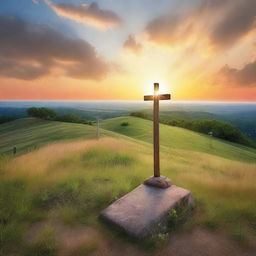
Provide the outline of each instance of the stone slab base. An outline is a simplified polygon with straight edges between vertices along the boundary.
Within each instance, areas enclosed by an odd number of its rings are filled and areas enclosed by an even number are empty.
[[[171,186],[172,184],[171,180],[168,178],[163,176],[157,177],[151,176],[151,177],[144,181],[144,185],[146,185],[162,188],[167,188]]]
[[[192,207],[193,203],[193,198],[191,192],[178,186],[173,185],[165,189],[144,185],[140,185],[129,193],[113,203],[101,212],[102,219],[108,223],[111,224],[120,229],[132,237],[140,239],[157,232],[159,224],[163,222],[166,218],[170,210],[177,208],[181,202],[186,207]]]

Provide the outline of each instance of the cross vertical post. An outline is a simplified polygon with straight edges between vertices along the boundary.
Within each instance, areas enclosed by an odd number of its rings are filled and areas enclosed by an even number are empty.
[[[154,94],[152,95],[148,95],[144,96],[144,101],[153,101],[153,144],[154,158],[153,156],[154,162],[154,178],[160,178],[161,182],[161,187],[162,185],[166,187],[170,185],[169,180],[163,180],[163,183],[160,174],[160,164],[159,139],[159,100],[170,100],[171,97],[170,94],[159,94],[159,85],[158,83],[154,83]],[[149,183],[152,183],[150,178]],[[145,183],[148,184],[148,182]]]
[[[154,96],[153,115],[153,120],[154,124],[153,127],[153,134],[154,142],[153,140],[154,150],[154,177],[160,177],[160,163],[159,156],[160,158],[159,151],[159,99],[158,97],[159,85],[158,83],[154,83]]]

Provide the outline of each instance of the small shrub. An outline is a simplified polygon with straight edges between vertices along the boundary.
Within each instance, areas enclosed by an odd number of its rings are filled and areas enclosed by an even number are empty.
[[[169,212],[168,217],[168,223],[170,227],[175,228],[176,228],[176,227],[178,223],[178,218],[177,211],[174,209],[173,209]]]
[[[168,227],[171,229],[175,229],[184,223],[189,214],[190,212],[191,214],[191,209],[187,207],[184,203],[180,203],[176,209],[172,209],[169,213],[168,218]]]
[[[119,125],[126,127],[124,126],[127,126],[130,124],[128,122],[123,122]]]
[[[167,233],[159,233],[157,236],[160,241],[165,241],[169,236],[169,234]]]
[[[156,249],[160,247],[169,237],[169,233],[160,233],[153,235],[151,237],[150,236],[146,242],[147,249]]]

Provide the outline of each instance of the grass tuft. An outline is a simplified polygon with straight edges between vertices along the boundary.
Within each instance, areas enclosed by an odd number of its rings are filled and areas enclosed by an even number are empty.
[[[110,151],[94,148],[87,150],[84,154],[81,155],[81,160],[84,164],[85,165],[96,165],[105,167],[118,166],[129,166],[135,162],[134,158],[125,154]]]

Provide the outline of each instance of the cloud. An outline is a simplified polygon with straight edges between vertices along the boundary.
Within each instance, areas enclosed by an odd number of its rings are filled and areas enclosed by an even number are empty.
[[[32,80],[47,74],[49,73],[48,67],[43,65],[37,66],[23,64],[22,62],[18,62],[15,60],[11,60],[5,59],[0,58],[0,76],[10,77],[19,79],[28,80]]]
[[[38,4],[39,2],[39,0],[33,0],[31,1],[35,4]]]
[[[48,74],[55,68],[59,70],[66,76],[79,79],[90,79],[97,80],[103,78],[109,70],[108,64],[101,58],[97,54],[93,46],[81,39],[72,39],[46,26],[30,24],[18,18],[3,16],[0,15],[0,72],[0,76],[10,77],[27,80],[32,80]]]
[[[137,41],[135,35],[131,34],[127,37],[129,38],[125,41],[123,46],[124,48],[129,50],[136,54],[139,54],[140,53],[142,49],[142,45],[138,42]]]
[[[233,85],[240,86],[251,86],[255,85],[256,87],[256,60],[252,62],[247,64],[241,69],[239,69],[231,68],[227,65],[220,69],[220,70],[217,75],[218,76],[220,81]]]
[[[256,27],[256,0],[244,0],[242,1],[229,1],[230,5],[228,9],[225,14],[220,20],[213,28],[213,30],[210,35],[210,38],[213,44],[220,44],[224,46],[229,46],[231,45],[251,31]]]
[[[256,0],[213,0],[209,1],[205,0],[200,0],[198,5],[195,0],[195,4],[189,10],[178,6],[174,8],[167,14],[152,20],[146,26],[145,31],[151,41],[158,43],[172,46],[182,44],[190,40],[196,43],[201,43],[204,41],[215,49],[222,49],[230,47],[256,28]]]
[[[119,25],[122,23],[122,19],[114,12],[110,10],[106,10],[100,9],[97,3],[93,1],[89,6],[88,4],[76,5],[66,3],[56,4],[53,3],[49,0],[45,0],[45,1],[58,15],[75,21],[81,23],[99,28],[104,29]]]

